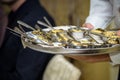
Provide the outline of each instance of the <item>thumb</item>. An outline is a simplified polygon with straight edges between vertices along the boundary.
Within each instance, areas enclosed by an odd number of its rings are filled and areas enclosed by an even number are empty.
[[[89,23],[85,23],[81,26],[92,29],[95,27],[91,24]]]
[[[118,36],[120,36],[120,30],[118,30],[117,33]]]

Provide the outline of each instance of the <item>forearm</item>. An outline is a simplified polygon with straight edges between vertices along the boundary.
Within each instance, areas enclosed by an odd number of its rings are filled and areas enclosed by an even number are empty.
[[[95,55],[91,56],[93,55],[84,56],[80,56],[76,55],[78,56],[74,55],[68,55],[68,57],[70,57],[76,60],[81,61],[93,63],[96,62],[111,62],[111,60],[109,54],[104,54],[102,55]]]

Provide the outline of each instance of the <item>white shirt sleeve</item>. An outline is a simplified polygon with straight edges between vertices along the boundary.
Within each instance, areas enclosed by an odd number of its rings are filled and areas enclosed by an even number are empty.
[[[109,23],[112,19],[113,17],[112,5],[109,0],[91,0],[90,10],[88,18],[86,19],[86,23],[90,23],[96,28],[103,28],[104,29]]]
[[[110,56],[112,63],[112,65],[116,65],[120,64],[120,53],[111,53]]]

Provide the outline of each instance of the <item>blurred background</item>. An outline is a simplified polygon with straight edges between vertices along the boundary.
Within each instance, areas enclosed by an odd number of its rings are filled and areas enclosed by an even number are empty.
[[[50,1],[46,0],[41,0],[41,1],[43,5],[53,17],[55,20],[57,25],[70,25],[68,24],[73,25],[78,25],[77,21],[78,23],[78,20],[80,25],[84,23],[85,19],[88,15],[89,7],[89,0],[48,0]]]

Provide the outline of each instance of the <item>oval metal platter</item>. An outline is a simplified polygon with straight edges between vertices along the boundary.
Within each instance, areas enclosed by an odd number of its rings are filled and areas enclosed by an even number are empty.
[[[32,49],[36,51],[43,52],[51,54],[55,54],[70,55],[98,55],[105,54],[116,53],[120,52],[120,45],[118,44],[113,45],[109,47],[105,47],[93,48],[78,48],[80,49],[74,48],[67,48],[60,46],[55,47],[57,46],[50,46],[42,44],[34,44],[28,41],[25,40],[27,39],[23,36],[21,36],[22,43],[27,47]],[[58,27],[54,27],[54,29],[62,29],[66,30],[72,27],[73,28],[76,26],[60,26]],[[48,27],[47,29],[43,29],[43,31],[49,31],[50,30]]]

